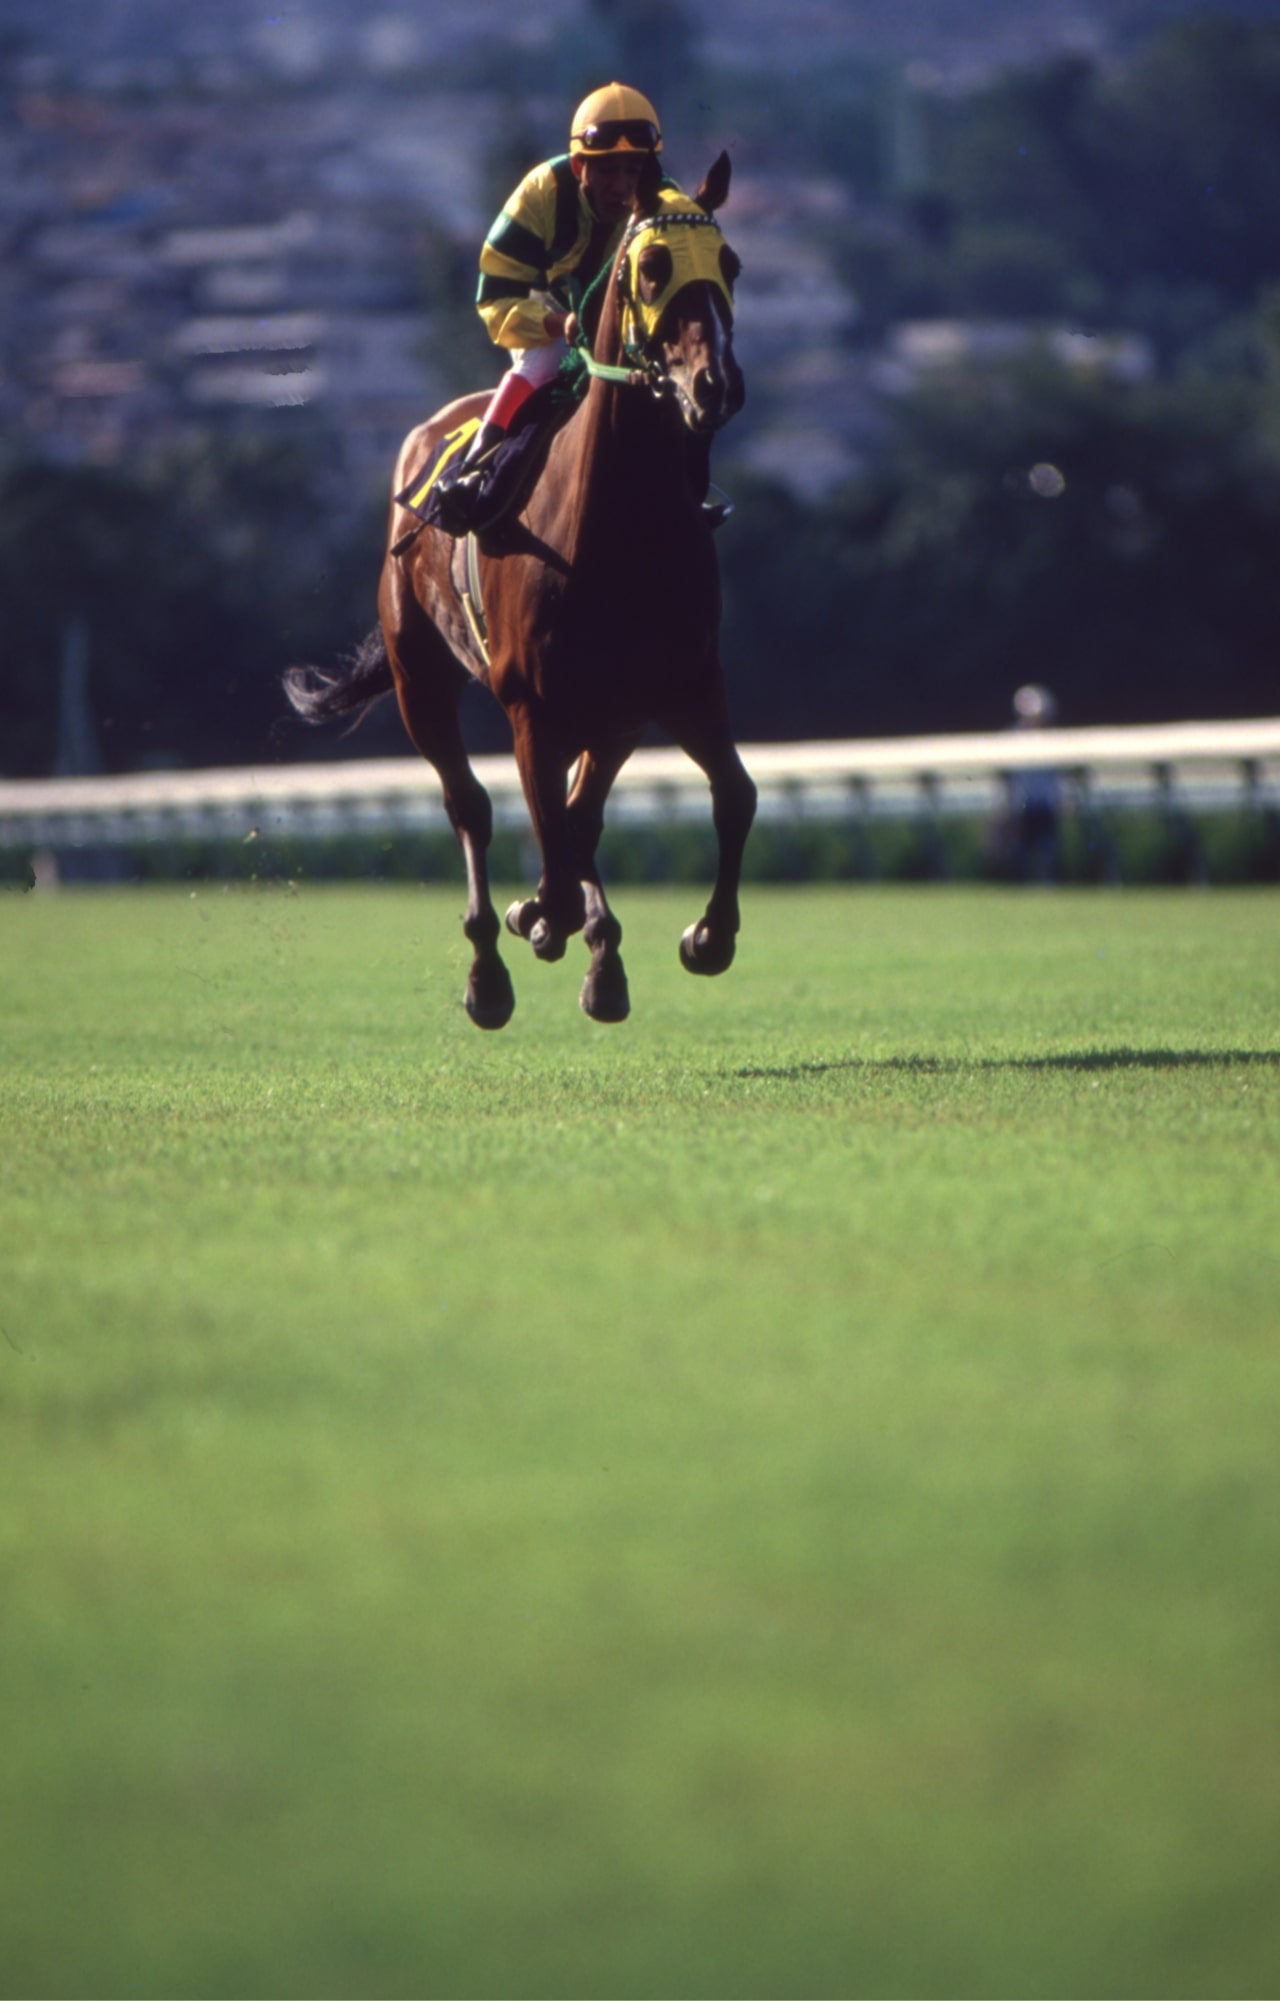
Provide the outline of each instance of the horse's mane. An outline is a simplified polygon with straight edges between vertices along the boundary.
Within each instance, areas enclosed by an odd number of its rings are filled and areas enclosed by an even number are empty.
[[[615,291],[618,260],[617,255],[600,269],[585,291],[578,309],[579,333],[576,344],[580,349],[588,351],[598,359],[602,358],[597,352],[597,343],[610,292]]]
[[[591,349],[596,361],[615,365],[621,357],[622,337],[622,304],[620,288],[617,279],[624,248],[621,243],[615,255],[610,261],[603,291],[596,316],[596,323],[591,340]]]
[[[613,385],[585,380],[585,354],[588,350],[597,362],[615,366],[622,358],[622,302],[617,278],[626,238],[625,230],[617,251],[588,287],[579,309],[579,347],[584,356],[573,392],[584,400],[574,425],[582,455],[580,463],[588,468],[593,460],[602,427],[613,422]],[[574,483],[571,524],[567,549],[570,560],[575,562],[584,525],[588,493],[588,481],[580,479]],[[653,211],[661,183],[661,171],[643,178],[632,215],[634,219]]]
[[[617,292],[616,280],[621,249],[620,244],[618,253],[598,271],[583,294],[577,310],[578,328],[562,366],[553,396],[561,406],[574,407],[582,402],[589,386],[587,357],[609,362],[616,360],[621,347],[621,303],[616,301],[603,345],[601,337],[609,312],[610,301]]]

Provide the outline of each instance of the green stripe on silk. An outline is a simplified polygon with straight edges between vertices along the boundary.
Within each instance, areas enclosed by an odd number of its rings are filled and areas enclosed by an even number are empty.
[[[546,247],[536,233],[508,213],[504,211],[496,221],[486,241],[486,246],[505,259],[522,266],[541,277],[545,275],[550,261]]]
[[[492,304],[504,299],[516,299],[529,297],[530,287],[527,281],[505,278],[482,273],[478,284],[476,298],[478,304]]]
[[[556,184],[556,208],[554,232],[549,261],[554,264],[567,255],[572,249],[581,229],[578,185],[567,156],[561,156],[551,162]]]

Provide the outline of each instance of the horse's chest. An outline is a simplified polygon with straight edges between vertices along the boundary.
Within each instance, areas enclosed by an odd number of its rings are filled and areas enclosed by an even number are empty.
[[[566,604],[565,616],[549,628],[539,664],[543,691],[549,700],[562,696],[577,703],[613,702],[648,711],[657,688],[685,681],[715,659],[718,618],[717,596],[698,581],[674,579],[664,588],[638,591],[632,578],[612,590],[599,593],[576,609]]]

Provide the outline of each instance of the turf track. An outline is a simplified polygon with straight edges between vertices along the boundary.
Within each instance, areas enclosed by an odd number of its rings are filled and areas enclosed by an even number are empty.
[[[456,892],[200,892],[0,898],[4,1006],[0,1236],[0,1992],[7,1994],[1273,1994],[1280,1960],[1280,1173],[1280,903],[1274,895],[752,891],[739,963],[722,982],[688,980],[674,950],[696,898],[630,890],[620,901],[635,1015],[624,1029],[596,1029],[576,1009],[583,955],[546,969],[511,947],[519,1010],[503,1035],[483,1037],[463,1017]]]

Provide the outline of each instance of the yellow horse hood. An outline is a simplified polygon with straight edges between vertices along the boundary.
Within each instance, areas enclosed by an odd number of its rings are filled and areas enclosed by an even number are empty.
[[[631,349],[653,338],[669,303],[686,284],[698,281],[709,282],[722,296],[731,323],[733,316],[733,299],[727,264],[727,246],[715,218],[679,191],[663,189],[657,213],[633,221],[624,239],[619,276],[624,296],[624,343]],[[659,292],[648,302],[642,297],[639,278],[639,258],[656,243],[669,253],[671,269]]]

